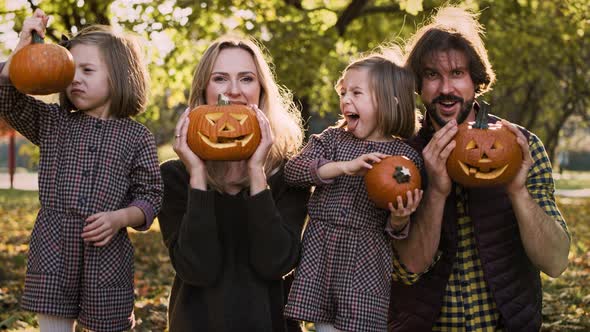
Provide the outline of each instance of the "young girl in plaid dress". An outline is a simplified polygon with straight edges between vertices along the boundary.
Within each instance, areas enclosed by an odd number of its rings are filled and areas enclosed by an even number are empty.
[[[312,135],[303,151],[287,163],[285,173],[287,183],[299,186],[316,186],[308,206],[310,220],[304,234],[301,260],[298,266],[285,311],[286,317],[315,323],[317,331],[386,331],[391,277],[393,271],[391,239],[407,237],[409,217],[421,201],[422,191],[407,192],[407,205],[400,204],[397,209],[390,203],[389,210],[378,209],[368,198],[362,175],[375,164],[388,155],[405,155],[422,169],[421,155],[401,140],[414,134],[416,124],[413,74],[399,65],[400,61],[381,54],[373,54],[351,63],[344,71],[335,88],[340,96],[340,108],[343,118],[338,126],[327,129],[319,135]]]
[[[32,233],[22,305],[23,309],[38,313],[38,319],[41,331],[73,331],[76,319],[81,326],[94,331],[122,331],[130,329],[133,324],[133,250],[125,227],[148,230],[161,205],[162,185],[153,135],[143,126],[129,118],[145,110],[148,78],[137,49],[131,41],[112,32],[107,26],[93,26],[82,30],[64,45],[71,51],[76,64],[74,81],[60,95],[61,105],[48,104],[21,93],[12,86],[8,77],[10,58],[0,71],[0,116],[30,141],[40,147],[39,192],[41,207]],[[19,42],[13,54],[30,43],[33,30],[43,37],[47,18],[41,10],[36,10],[33,16],[25,20]]]

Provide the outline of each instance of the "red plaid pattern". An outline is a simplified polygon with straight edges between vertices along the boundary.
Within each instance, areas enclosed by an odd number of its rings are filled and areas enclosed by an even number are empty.
[[[301,260],[297,269],[285,311],[287,317],[300,320],[333,324],[335,328],[346,331],[386,331],[391,277],[393,272],[391,241],[385,230],[390,211],[379,209],[368,198],[363,178],[359,176],[342,176],[326,182],[317,177],[317,169],[327,162],[352,160],[365,153],[380,152],[391,155],[406,155],[422,170],[423,164],[420,154],[397,138],[391,142],[376,142],[360,140],[343,129],[329,128],[319,135],[313,135],[303,151],[287,163],[285,170],[286,182],[298,186],[317,186],[309,202],[310,220],[304,234]]]
[[[24,309],[45,314],[78,319],[81,325],[93,331],[121,331],[129,329],[133,322],[133,248],[124,228],[104,247],[85,246],[80,236],[87,217],[98,212],[111,211],[135,205],[145,213],[146,224],[138,229],[148,229],[161,206],[162,185],[154,138],[147,128],[129,118],[103,120],[89,116],[82,112],[67,112],[55,104],[48,104],[20,93],[4,80],[0,85],[0,116],[24,136],[40,147],[39,188],[41,207],[32,233],[22,305]]]

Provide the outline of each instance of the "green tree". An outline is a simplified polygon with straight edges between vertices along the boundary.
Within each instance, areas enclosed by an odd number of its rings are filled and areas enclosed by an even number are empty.
[[[202,53],[211,41],[225,33],[250,34],[263,43],[273,58],[278,81],[292,91],[305,120],[320,121],[323,116],[333,119],[338,113],[338,100],[332,87],[350,58],[371,50],[385,41],[400,44],[413,33],[436,8],[447,2],[436,0],[260,0],[211,0],[196,2],[187,0],[133,1],[107,0],[42,0],[37,5],[54,18],[49,30],[50,39],[58,41],[63,31],[74,32],[86,24],[99,22],[116,25],[135,32],[147,41],[146,55],[152,79],[151,102],[147,112],[138,118],[154,132],[159,143],[170,141],[178,113],[184,110],[194,69]],[[535,131],[545,143],[550,153],[554,150],[562,127],[570,117],[576,115],[588,123],[589,77],[590,65],[588,41],[589,17],[586,0],[514,0],[504,1],[482,0],[454,1],[481,12],[480,22],[487,28],[486,44],[499,79],[495,88],[486,98],[493,103],[495,113]],[[15,22],[10,29],[19,31],[23,20],[35,7],[30,0],[26,8],[0,8],[0,22]]]

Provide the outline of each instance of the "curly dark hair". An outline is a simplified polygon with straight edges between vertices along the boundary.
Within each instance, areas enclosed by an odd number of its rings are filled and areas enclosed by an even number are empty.
[[[419,29],[406,45],[406,65],[416,74],[416,91],[421,94],[422,78],[424,71],[425,63],[439,52],[447,52],[451,50],[456,50],[464,53],[469,62],[469,70],[471,78],[474,82],[476,95],[480,95],[490,90],[495,80],[495,74],[489,61],[487,52],[482,39],[483,28],[477,21],[477,15],[456,7],[446,7],[439,10],[431,23]]]

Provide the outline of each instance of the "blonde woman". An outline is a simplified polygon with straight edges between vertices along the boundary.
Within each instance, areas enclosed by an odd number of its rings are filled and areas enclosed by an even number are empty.
[[[176,128],[174,148],[180,159],[165,162],[161,167],[165,190],[163,206],[159,219],[165,244],[169,249],[171,260],[176,272],[169,308],[169,327],[171,331],[193,331],[197,328],[204,331],[285,331],[283,281],[282,277],[293,269],[299,257],[301,233],[305,218],[309,190],[290,187],[284,183],[282,169],[286,160],[297,152],[302,142],[301,119],[287,93],[278,87],[260,48],[250,39],[221,38],[206,50],[194,74],[189,103],[190,109],[202,104],[215,104],[220,93],[232,103],[248,105],[256,111],[262,135],[258,148],[247,161],[203,161],[190,150],[186,141],[188,126],[188,110],[181,116]]]

